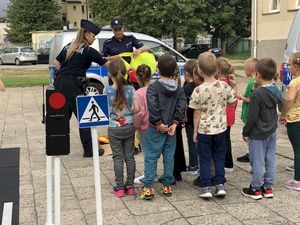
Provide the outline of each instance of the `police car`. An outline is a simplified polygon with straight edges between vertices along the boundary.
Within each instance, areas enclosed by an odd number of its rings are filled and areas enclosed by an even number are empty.
[[[187,59],[182,55],[178,52],[159,40],[151,36],[139,33],[125,31],[124,34],[127,35],[133,35],[145,45],[148,48],[149,52],[153,53],[156,59],[156,60],[161,56],[167,53],[175,57],[176,60],[180,69],[179,73],[182,79],[184,71],[183,67]],[[97,94],[102,93],[104,86],[108,85],[108,69],[100,66],[96,64],[92,64],[86,73],[88,83],[86,87],[86,93],[92,93]],[[56,34],[52,42],[51,47],[49,54],[50,72],[50,83],[53,83],[54,79],[54,68],[56,68],[52,64],[55,59],[64,46],[73,41],[76,37],[77,31],[64,31]],[[103,43],[109,38],[113,37],[113,32],[108,28],[103,28],[100,33],[96,37],[96,39],[91,46],[100,52],[102,51]],[[158,77],[157,72],[153,76],[154,79]]]

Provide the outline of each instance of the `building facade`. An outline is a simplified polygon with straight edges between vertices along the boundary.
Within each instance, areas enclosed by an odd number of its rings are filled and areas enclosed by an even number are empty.
[[[93,20],[94,16],[89,12],[88,5],[88,0],[57,0],[58,4],[60,7],[61,20],[63,21],[64,25],[68,27],[69,29],[78,28],[80,27],[80,20],[83,19]]]
[[[268,57],[273,58],[276,62],[278,66],[282,63],[283,55],[284,50],[290,27],[293,21],[296,11],[300,9],[300,0],[252,0],[252,56],[259,58]]]

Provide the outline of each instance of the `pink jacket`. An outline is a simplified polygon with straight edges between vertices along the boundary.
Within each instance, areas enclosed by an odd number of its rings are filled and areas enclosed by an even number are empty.
[[[238,100],[236,100],[235,104],[231,106],[227,104],[226,107],[227,124],[227,127],[232,127],[230,126],[234,125],[235,121],[235,112],[238,102]],[[223,75],[220,79],[220,81],[222,81],[228,84],[229,84],[229,80],[225,77]]]
[[[144,132],[148,129],[149,120],[149,116],[147,104],[147,96],[146,98],[147,92],[147,88],[149,87],[142,87],[136,91],[136,95],[140,103],[141,109],[140,107],[140,112],[135,114],[134,117],[134,123],[135,129]]]

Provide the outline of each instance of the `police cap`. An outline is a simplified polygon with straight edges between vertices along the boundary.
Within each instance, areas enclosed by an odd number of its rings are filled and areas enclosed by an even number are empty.
[[[96,35],[100,32],[101,28],[90,21],[83,19],[81,19],[81,28],[82,28],[91,32],[95,34]]]
[[[119,27],[123,27],[123,21],[120,19],[113,19],[111,22],[111,28],[113,29]]]

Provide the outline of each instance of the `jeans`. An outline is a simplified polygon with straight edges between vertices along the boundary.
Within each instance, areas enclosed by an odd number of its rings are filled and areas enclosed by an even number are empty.
[[[174,156],[176,145],[176,133],[172,136],[170,136],[166,133],[157,132],[155,128],[149,127],[146,134],[144,145],[144,173],[145,177],[142,181],[145,187],[153,187],[154,180],[157,176],[157,163],[159,159],[161,154],[163,155],[163,164],[164,170],[162,176],[160,177],[160,181],[164,186],[168,186],[174,183],[173,171],[174,167]]]
[[[292,145],[294,153],[294,165],[295,167],[294,178],[296,181],[300,181],[300,122],[296,122],[292,123],[287,123],[286,128],[287,126],[287,131],[289,139]]]
[[[271,188],[274,183],[276,170],[276,140],[277,136],[276,131],[270,135],[270,136],[263,140],[249,139],[248,143],[249,145],[249,154],[250,164],[252,168],[252,175],[251,186],[253,190],[257,190],[264,186],[264,188]]]
[[[110,145],[113,153],[113,157],[115,177],[116,184],[118,188],[124,188],[124,177],[123,175],[124,171],[123,166],[124,168],[124,161],[126,164],[127,177],[126,186],[128,187],[132,187],[135,176],[135,172],[136,166],[134,156],[134,139],[135,133],[133,124],[128,124],[121,127],[108,127],[108,136]]]
[[[201,183],[202,187],[211,187],[211,170],[210,172],[211,160],[213,159],[215,167],[215,175],[214,180],[216,185],[220,184],[224,184],[226,181],[225,176],[225,172],[224,168],[226,149],[225,145],[226,143],[225,136],[225,132],[213,135],[198,134],[198,143],[197,148],[200,159],[200,173]]]
[[[196,143],[193,140],[193,135],[194,129],[192,124],[186,123],[185,126],[186,133],[188,146],[189,158],[189,167],[194,167],[198,166],[198,162],[197,147]]]

